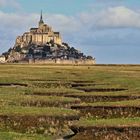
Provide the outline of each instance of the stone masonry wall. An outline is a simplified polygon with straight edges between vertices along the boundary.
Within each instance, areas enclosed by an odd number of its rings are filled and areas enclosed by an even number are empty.
[[[44,59],[40,60],[42,59],[38,60],[40,59],[37,59],[33,60],[29,60],[30,65],[31,64],[35,63],[33,64],[60,64],[64,65],[62,64],[73,65],[91,65],[96,64],[95,60],[59,60],[61,59],[55,60],[42,60]]]

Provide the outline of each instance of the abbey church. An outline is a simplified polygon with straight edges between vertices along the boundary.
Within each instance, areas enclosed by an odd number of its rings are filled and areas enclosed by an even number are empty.
[[[45,25],[43,19],[42,15],[42,11],[41,13],[40,20],[38,24],[38,28],[32,28],[31,27],[30,32],[26,32],[22,35],[24,36],[19,36],[16,41],[18,43],[16,44],[21,44],[21,47],[23,47],[25,43],[31,43],[39,45],[47,44],[45,43],[48,42],[52,41],[57,44],[60,44],[61,46],[62,42],[61,37],[59,32],[55,32],[51,29],[53,28],[51,27],[46,24]]]

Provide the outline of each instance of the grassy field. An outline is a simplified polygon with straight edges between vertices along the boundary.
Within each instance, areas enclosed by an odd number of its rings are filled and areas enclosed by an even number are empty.
[[[0,132],[0,140],[51,140],[52,138],[48,136],[44,137],[46,136],[37,135],[23,134],[12,132]]]
[[[83,103],[78,105],[80,106],[84,106],[82,107],[87,106],[94,106],[92,107],[97,106],[111,106],[115,107],[113,106],[118,107],[123,106],[130,107],[137,106],[135,107],[140,107],[140,99],[135,99],[137,100],[126,100],[122,101],[110,102],[103,102],[89,103]]]
[[[70,134],[70,130],[68,126],[72,126],[73,122],[79,126],[82,125],[87,126],[91,125],[96,126],[103,126],[111,124],[114,126],[117,125],[131,125],[140,124],[140,116],[136,118],[128,118],[124,119],[123,117],[111,119],[109,118],[96,120],[94,115],[89,117],[91,118],[83,117],[78,121],[77,120],[81,111],[76,111],[71,109],[71,106],[88,106],[129,106],[140,107],[140,65],[134,65],[136,66],[128,65],[107,65],[99,66],[101,65],[89,66],[63,66],[45,65],[9,64],[0,65],[0,123],[3,125],[0,125],[0,140],[18,140],[18,138],[22,139],[39,140],[46,140],[53,139],[50,137],[64,136]],[[20,121],[20,116],[23,120],[20,124],[25,125],[24,128],[30,129],[34,131],[23,131],[19,123]],[[32,125],[23,118],[25,116],[35,120],[35,121],[32,120]],[[46,119],[47,116],[52,118],[47,118],[47,122],[48,124],[44,126],[41,119]],[[45,118],[36,119],[36,117],[40,116]],[[39,131],[35,131],[37,127],[41,129]],[[35,123],[36,128],[34,128],[34,123]],[[115,100],[111,100],[114,98],[115,96]],[[58,126],[60,125],[65,124],[62,126]],[[64,121],[61,123],[59,122]]]
[[[128,118],[124,119],[126,118],[123,118],[119,119],[121,118],[107,119],[101,119],[89,118],[87,119],[82,119],[79,121],[75,122],[75,125],[78,126],[88,126],[88,127],[92,126],[95,127],[93,126],[97,127],[95,126],[101,127],[99,126],[103,127],[101,126],[106,127],[106,126],[109,127],[107,126],[111,127],[120,126],[118,127],[123,126],[121,127],[128,126],[133,126],[131,127],[135,126],[139,126],[140,124],[140,118]]]

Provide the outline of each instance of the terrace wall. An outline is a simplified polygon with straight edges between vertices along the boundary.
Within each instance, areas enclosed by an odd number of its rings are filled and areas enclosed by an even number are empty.
[[[74,138],[73,136],[72,140],[93,140],[91,139],[96,140],[139,140],[140,138],[140,128],[136,126],[137,127],[126,127],[128,126],[124,127],[97,127],[81,128],[77,128],[78,133]]]

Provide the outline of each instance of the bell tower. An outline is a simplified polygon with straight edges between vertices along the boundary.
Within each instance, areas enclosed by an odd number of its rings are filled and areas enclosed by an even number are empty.
[[[40,21],[39,22],[39,26],[43,25],[44,23],[42,14],[42,10],[41,9]]]

